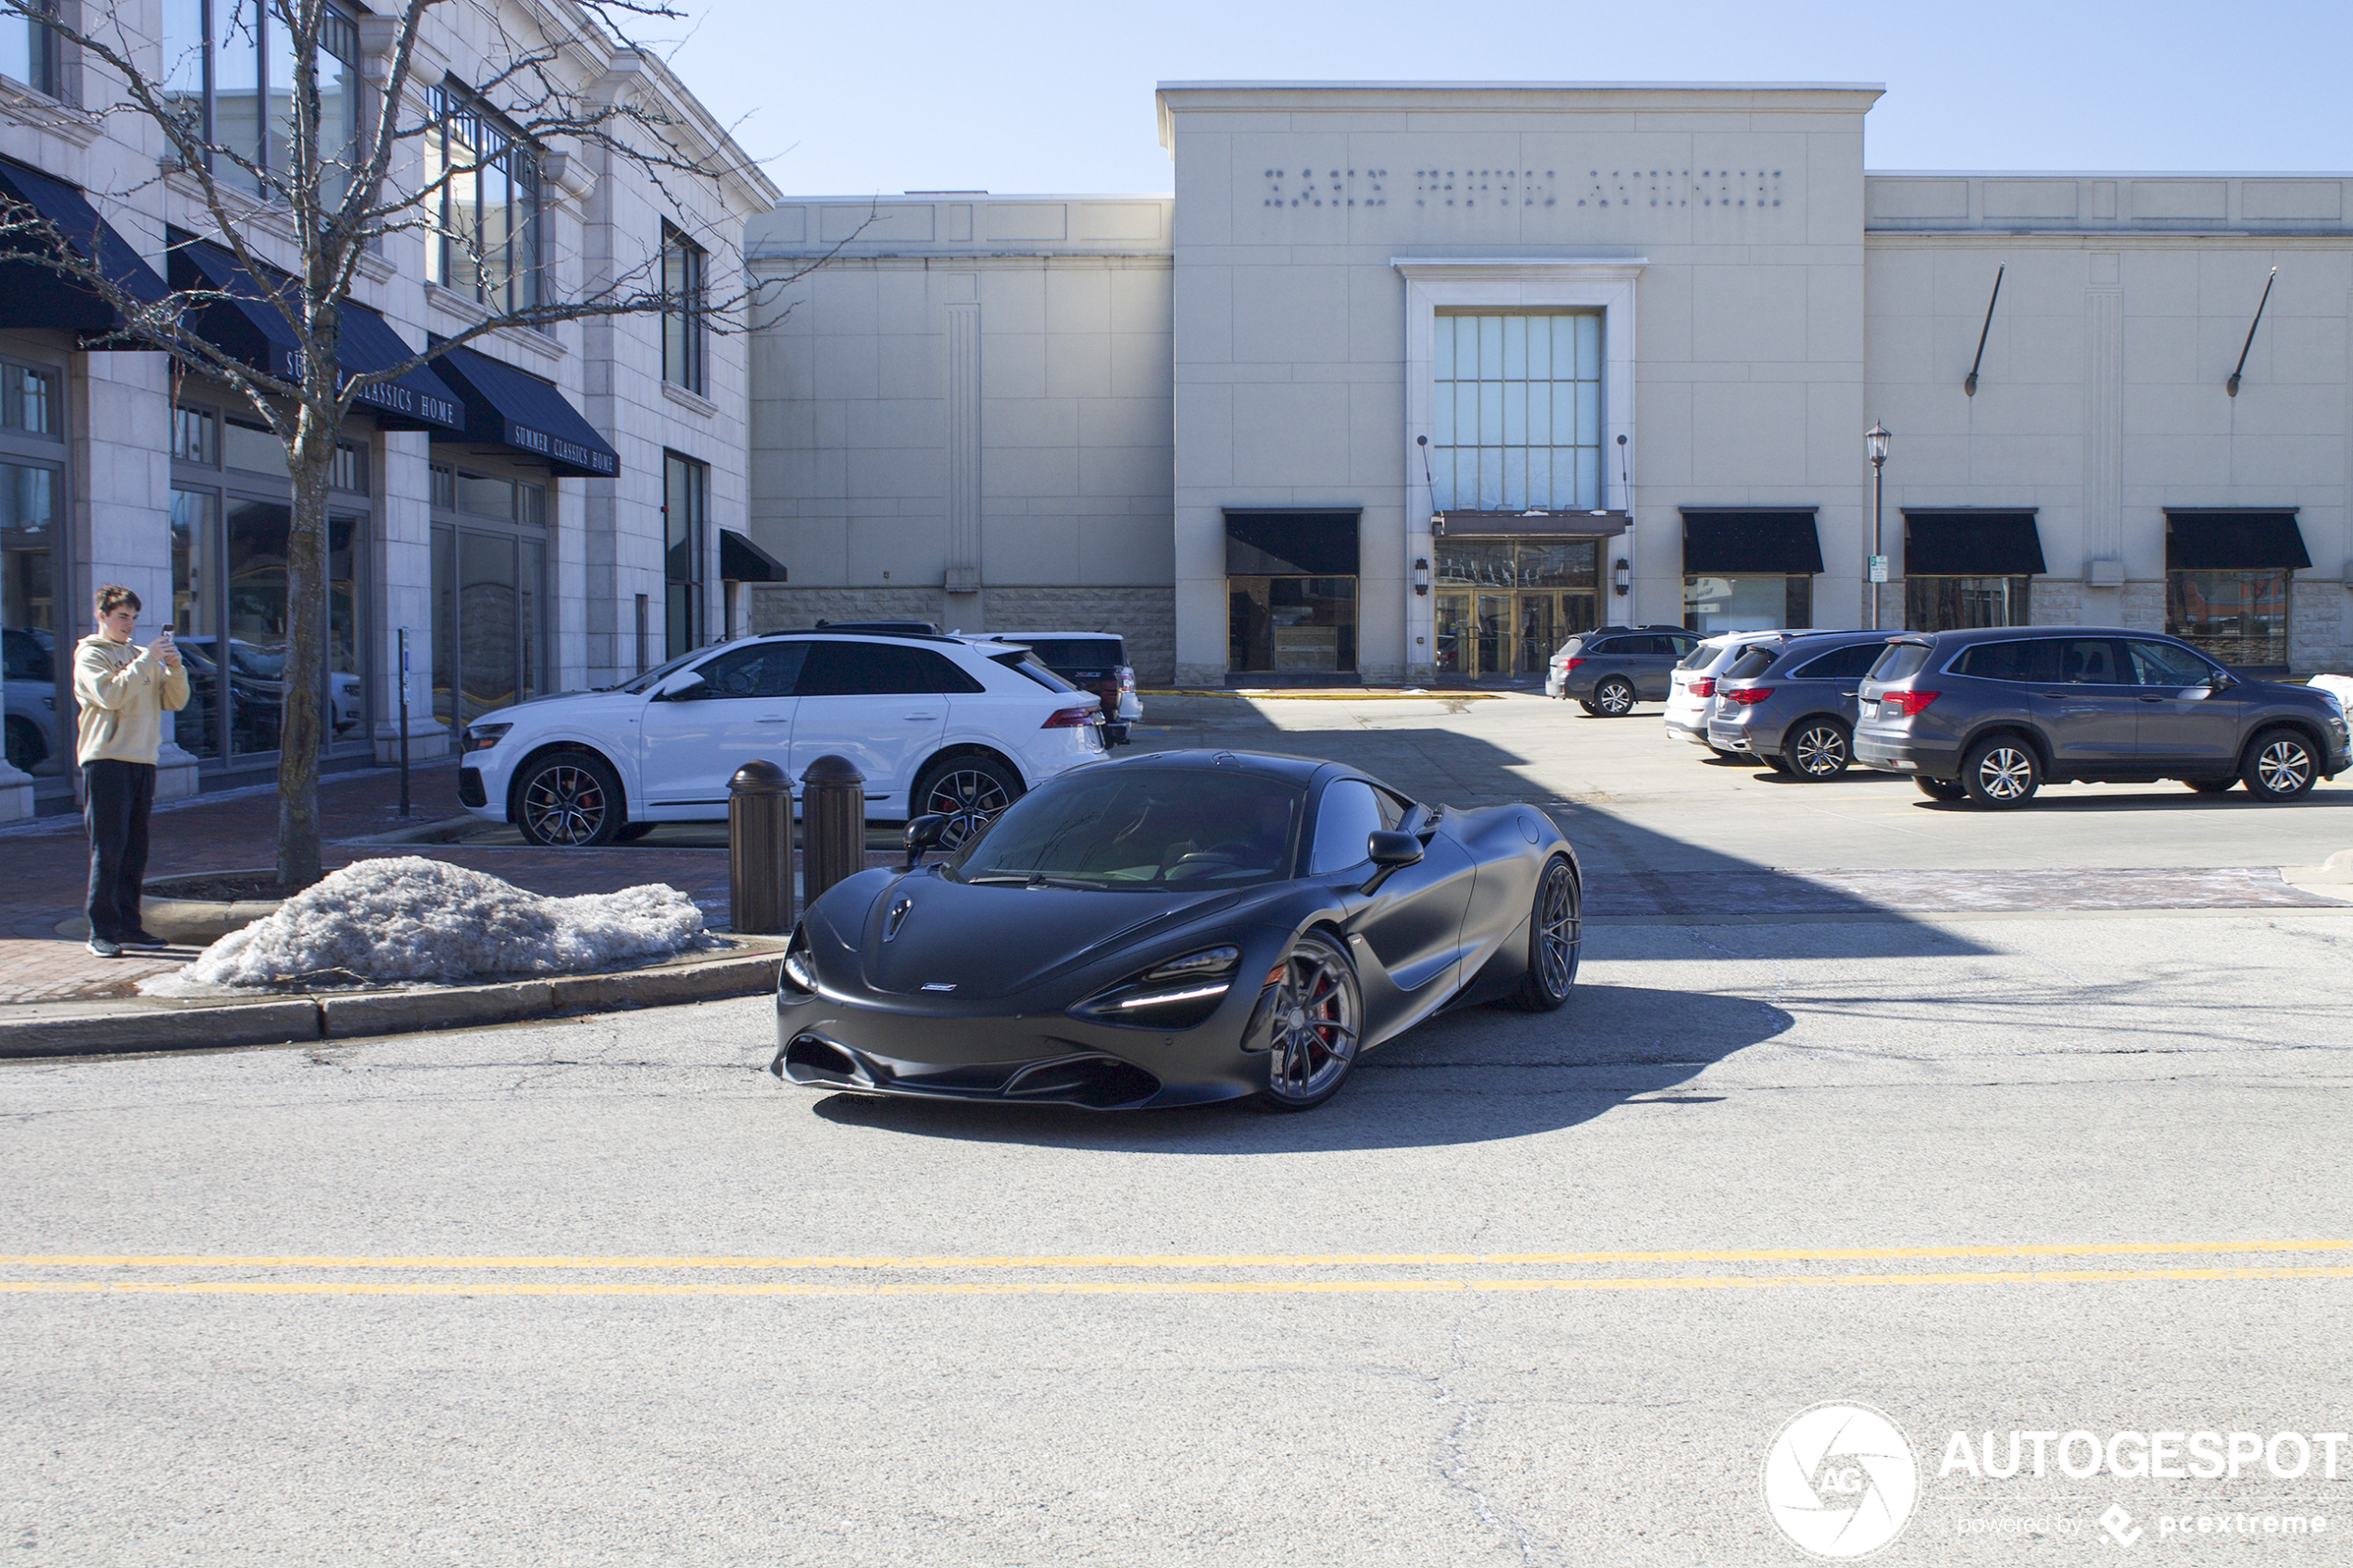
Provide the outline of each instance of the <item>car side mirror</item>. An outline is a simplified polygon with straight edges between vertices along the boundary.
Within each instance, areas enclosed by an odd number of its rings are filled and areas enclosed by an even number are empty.
[[[712,693],[703,676],[698,672],[689,671],[672,678],[656,694],[657,700],[673,701],[691,701],[710,696]]]
[[[2209,687],[2216,692],[2226,690],[2240,684],[2237,678],[2227,671],[2218,669],[2212,671],[2208,684]]]
[[[924,853],[937,847],[944,835],[949,821],[947,815],[928,814],[912,818],[905,827],[906,871],[913,871],[921,865]]]
[[[1389,831],[1375,831],[1368,835],[1368,856],[1376,867],[1375,875],[1364,884],[1363,892],[1374,892],[1382,882],[1396,872],[1417,863],[1424,858],[1425,848],[1420,839],[1413,834]]]

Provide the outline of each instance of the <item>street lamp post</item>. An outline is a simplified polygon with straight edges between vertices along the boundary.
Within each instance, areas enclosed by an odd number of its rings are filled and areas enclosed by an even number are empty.
[[[1865,436],[1867,454],[1873,469],[1873,521],[1872,547],[1868,567],[1866,590],[1869,601],[1869,627],[1873,630],[1881,629],[1880,586],[1887,581],[1887,563],[1883,549],[1883,469],[1889,451],[1892,433],[1877,421]]]

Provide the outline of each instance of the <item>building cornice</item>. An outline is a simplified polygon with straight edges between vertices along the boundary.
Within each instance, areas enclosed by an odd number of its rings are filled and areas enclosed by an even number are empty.
[[[1308,114],[1411,113],[1624,114],[1643,112],[1743,116],[1760,112],[1865,114],[1884,92],[1883,84],[1820,82],[1174,82],[1158,84],[1156,107],[1161,144],[1172,150],[1176,114],[1214,112]]]
[[[1535,282],[1573,277],[1582,281],[1615,282],[1633,280],[1648,264],[1646,257],[1391,257],[1390,266],[1411,282]]]

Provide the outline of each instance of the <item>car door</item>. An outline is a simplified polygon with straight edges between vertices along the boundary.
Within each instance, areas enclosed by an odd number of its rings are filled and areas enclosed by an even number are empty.
[[[793,728],[792,773],[797,780],[819,756],[835,755],[849,760],[864,777],[869,814],[882,816],[893,814],[913,784],[912,773],[937,746],[947,721],[950,694],[979,693],[986,688],[937,649],[912,643],[838,639],[812,640],[796,685],[799,702]]]
[[[2130,771],[2138,763],[2137,738],[2142,692],[2121,639],[2104,637],[2056,638],[2056,678],[2031,682],[2031,710],[2050,745],[2057,775]]]
[[[1643,659],[1642,674],[1637,682],[1638,691],[1644,699],[1663,701],[1669,696],[1676,665],[1698,643],[1696,638],[1684,639],[1669,634],[1650,634],[1645,640],[1656,656]]]
[[[2153,639],[2133,638],[2125,643],[2140,689],[2135,749],[2143,760],[2153,765],[2229,773],[2235,767],[2244,724],[2245,705],[2236,688],[2219,685],[2215,668],[2186,646]]]
[[[1793,679],[1820,684],[1820,689],[1810,694],[1810,699],[1818,707],[1838,711],[1851,728],[1858,720],[1856,695],[1862,679],[1884,649],[1883,641],[1871,641],[1840,648],[1816,658],[1796,670]]]
[[[639,717],[639,798],[653,811],[671,818],[724,816],[729,779],[745,762],[759,759],[787,767],[797,700],[792,692],[808,645],[798,640],[752,644],[724,650],[692,670],[704,683],[688,696],[647,699]]]
[[[1371,896],[1356,898],[1348,924],[1351,938],[1361,938],[1382,973],[1367,977],[1367,1002],[1376,1002],[1384,983],[1398,994],[1397,1004],[1407,1008],[1452,993],[1464,919],[1475,877],[1475,864],[1466,851],[1441,833],[1426,837],[1423,860],[1392,872]],[[1319,801],[1310,851],[1308,875],[1332,876],[1346,889],[1361,888],[1374,874],[1366,846],[1371,832],[1395,827],[1403,819],[1405,804],[1359,779],[1338,779],[1327,785]]]

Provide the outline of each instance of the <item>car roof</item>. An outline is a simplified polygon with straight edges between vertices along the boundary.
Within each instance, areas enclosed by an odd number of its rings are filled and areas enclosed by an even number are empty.
[[[1361,771],[1325,759],[1274,753],[1202,748],[1144,753],[1095,765],[1129,770],[1161,767],[1191,771],[1232,769],[1304,785],[1325,771],[1356,776]]]
[[[1950,646],[1965,646],[1980,642],[2063,636],[2110,636],[2152,637],[2179,642],[2169,633],[2152,630],[2093,625],[2043,625],[2028,627],[1991,627],[1953,630],[1937,633],[1892,633],[1890,638]]]
[[[1028,631],[1015,632],[1006,631],[971,634],[1004,640],[1020,641],[1033,639],[1120,639],[1125,635],[1119,632],[1097,631]]]

